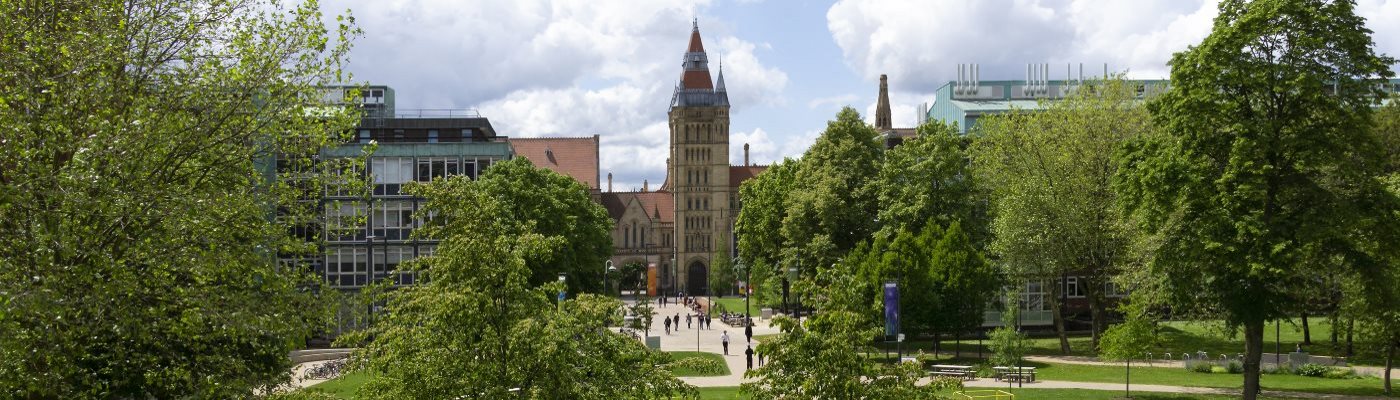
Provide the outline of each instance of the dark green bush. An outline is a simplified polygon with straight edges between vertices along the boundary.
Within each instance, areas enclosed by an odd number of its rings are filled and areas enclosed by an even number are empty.
[[[1208,362],[1197,362],[1189,366],[1188,370],[1193,372],[1204,373],[1211,373],[1213,368],[1213,364]]]
[[[1295,368],[1294,371],[1295,375],[1314,377],[1324,377],[1332,368],[1323,365],[1310,363],[1301,365]]]

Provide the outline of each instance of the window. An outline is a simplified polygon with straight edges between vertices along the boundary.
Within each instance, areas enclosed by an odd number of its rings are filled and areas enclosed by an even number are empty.
[[[438,131],[436,130],[429,130],[428,133],[428,143],[438,143]]]
[[[364,221],[365,213],[363,204],[355,202],[335,202],[326,206],[326,211],[324,215],[324,230],[327,242],[338,242],[361,241],[365,239]]]
[[[399,195],[403,183],[413,181],[413,159],[408,157],[376,157],[371,160],[371,169],[375,185],[374,194],[378,196],[393,195]]]
[[[630,248],[631,246],[630,242],[631,234],[631,230],[630,232],[631,227],[627,225],[623,225],[623,239],[624,243],[623,248]]]
[[[417,180],[421,182],[429,182],[436,178],[444,178],[455,175],[461,174],[460,161],[455,158],[432,157],[428,158],[420,158],[417,163]]]
[[[362,286],[368,283],[366,272],[368,260],[366,248],[358,247],[333,247],[328,249],[325,262],[325,278],[332,287],[345,287]]]
[[[329,160],[324,164],[327,172],[325,192],[327,196],[348,197],[360,197],[364,194],[356,190],[358,186],[352,182],[361,178],[363,174],[363,165],[356,163],[354,159],[344,158],[334,158]]]
[[[374,246],[373,255],[373,270],[372,275],[374,280],[378,281],[387,277],[393,272],[399,269],[399,263],[413,259],[413,251],[412,247],[406,246]]]
[[[1081,298],[1086,296],[1079,282],[1079,277],[1075,277],[1071,276],[1066,278],[1064,282],[1064,292],[1067,297],[1072,298]]]
[[[360,143],[368,143],[371,139],[371,130],[359,130],[358,134],[358,139]]]
[[[1021,309],[1028,311],[1040,311],[1048,309],[1048,304],[1044,301],[1046,295],[1043,282],[1029,282],[1025,284],[1025,289],[1021,295]]]
[[[1128,294],[1128,290],[1119,286],[1119,285],[1114,282],[1110,281],[1105,283],[1104,289],[1106,297],[1123,297]]]
[[[372,217],[373,235],[382,240],[395,241],[408,240],[414,225],[412,203],[407,201],[381,201],[376,204]]]

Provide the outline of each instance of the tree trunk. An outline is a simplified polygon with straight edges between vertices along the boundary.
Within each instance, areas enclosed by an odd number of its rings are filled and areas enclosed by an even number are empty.
[[[1333,310],[1329,318],[1330,328],[1331,355],[1335,356],[1338,352],[1339,349],[1338,344],[1339,320],[1337,311]]]
[[[1070,351],[1070,347],[1065,327],[1065,323],[1062,311],[1064,307],[1060,293],[1063,292],[1063,284],[1059,285],[1052,285],[1051,294],[1048,299],[1051,304],[1054,327],[1060,344],[1060,350],[1063,355],[1069,355]]]
[[[1301,316],[1301,320],[1303,331],[1303,345],[1312,345],[1310,334],[1310,330],[1308,318],[1308,313],[1304,312]]]
[[[1244,337],[1246,350],[1243,365],[1244,385],[1242,398],[1248,400],[1255,400],[1261,389],[1260,384],[1260,367],[1264,337],[1264,321],[1260,319],[1244,322],[1245,333]]]
[[[935,359],[937,358],[941,348],[941,333],[935,331],[933,337],[934,337],[933,346],[933,352]]]
[[[1354,356],[1353,338],[1354,328],[1354,319],[1348,319],[1347,323],[1345,341],[1345,354],[1348,358]]]
[[[1090,304],[1091,324],[1091,344],[1093,349],[1097,349],[1099,344],[1101,334],[1104,329],[1104,296],[1105,298],[1104,288],[1105,280],[1096,276],[1086,276],[1083,280],[1085,284],[1085,294],[1089,300]]]
[[[1391,375],[1391,370],[1396,350],[1397,341],[1392,340],[1387,350],[1383,383],[1384,387],[1384,393],[1388,395],[1392,394]]]

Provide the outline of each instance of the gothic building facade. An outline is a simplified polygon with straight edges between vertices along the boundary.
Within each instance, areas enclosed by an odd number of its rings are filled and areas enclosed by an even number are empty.
[[[650,286],[659,294],[709,294],[708,278],[716,257],[733,257],[733,226],[739,208],[738,187],[743,181],[753,177],[767,167],[750,165],[745,144],[742,165],[730,165],[730,107],[721,66],[713,77],[697,24],[693,24],[688,44],[682,58],[681,73],[671,99],[668,120],[670,145],[665,181],[655,190],[647,184],[637,191],[613,191],[611,173],[604,189],[591,184],[597,200],[607,209],[615,224],[612,235],[614,246],[613,266],[620,267],[637,262],[648,266]],[[516,140],[516,154],[530,159],[537,165],[576,177],[598,176],[597,139],[547,138]],[[592,164],[557,161],[574,158],[586,161],[589,157],[571,157],[572,152],[592,155]]]

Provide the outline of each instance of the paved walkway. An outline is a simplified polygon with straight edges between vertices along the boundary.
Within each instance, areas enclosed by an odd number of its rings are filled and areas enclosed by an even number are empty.
[[[744,327],[732,326],[723,323],[717,315],[712,317],[713,326],[705,329],[699,329],[694,321],[686,328],[686,315],[694,312],[688,307],[669,302],[665,307],[652,304],[655,308],[650,335],[661,337],[661,351],[699,351],[717,354],[722,356],[731,373],[727,376],[709,377],[681,377],[683,381],[700,387],[723,386],[737,386],[744,381],[743,374],[746,368]],[[753,330],[755,336],[780,333],[779,328],[770,325],[770,321],[754,316],[755,325]],[[680,328],[671,330],[670,335],[665,332],[662,316],[673,317],[680,315]],[[730,340],[729,354],[724,356],[721,338],[722,332],[728,332]],[[756,339],[752,344],[757,345]]]

